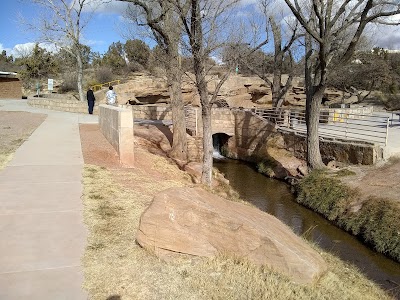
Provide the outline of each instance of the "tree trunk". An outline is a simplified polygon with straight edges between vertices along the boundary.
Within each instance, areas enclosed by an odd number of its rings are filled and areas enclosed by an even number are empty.
[[[273,73],[272,96],[272,103],[273,107],[277,108],[280,98],[281,90],[281,86],[282,70],[284,53],[282,50],[282,40],[281,31],[280,27],[276,23],[274,17],[269,17],[271,27],[273,35],[274,47],[274,68]]]
[[[212,182],[213,157],[212,129],[211,126],[211,107],[203,104],[202,109],[203,135],[203,156],[202,179],[202,183],[208,186],[211,186]]]
[[[207,58],[204,52],[204,41],[200,4],[200,0],[190,0],[191,7],[190,28],[186,26],[186,30],[189,36],[191,50],[193,57],[193,64],[196,82],[196,86],[200,97],[200,101],[202,109],[203,137],[203,155],[202,178],[202,183],[211,187],[212,182],[213,154],[211,119],[211,105],[207,87],[205,62]]]
[[[78,48],[76,55],[77,63],[77,85],[79,96],[80,101],[85,101],[86,99],[85,94],[83,90],[83,64],[81,55]]]
[[[310,169],[320,169],[325,167],[320,153],[319,144],[319,132],[318,132],[320,113],[320,105],[325,88],[321,87],[311,98],[306,100],[306,110],[307,132],[307,163]]]
[[[182,78],[181,71],[179,67],[179,61],[178,50],[172,52],[167,63],[167,78],[171,101],[172,114],[173,128],[173,139],[172,148],[170,152],[170,156],[175,159],[183,163],[187,163],[187,141],[184,106],[182,98],[182,93],[181,86]]]
[[[306,111],[307,141],[307,164],[310,169],[319,169],[324,167],[319,147],[319,134],[318,130],[320,111],[320,105],[325,88],[324,87],[314,88],[314,81],[312,77],[313,68],[312,61],[312,42],[310,34],[305,34],[305,48],[306,52],[305,57],[305,77],[306,99]]]
[[[281,90],[281,71],[280,67],[279,67],[274,70],[273,80],[272,91],[272,104],[274,108],[277,108],[278,106],[279,101],[281,97],[280,98]]]
[[[203,155],[202,178],[202,183],[208,186],[211,186],[212,180],[213,156],[212,132],[211,123],[211,106],[209,97],[208,93],[207,84],[205,80],[205,70],[204,63],[201,58],[196,55],[194,57],[194,65],[196,80],[196,84],[200,99],[202,110],[203,136]]]

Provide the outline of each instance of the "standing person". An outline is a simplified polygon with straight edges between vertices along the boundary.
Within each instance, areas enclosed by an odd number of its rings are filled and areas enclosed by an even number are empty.
[[[88,110],[89,114],[93,114],[93,110],[95,102],[95,97],[93,91],[91,87],[89,87],[89,90],[87,92]]]
[[[109,88],[109,89],[106,94],[106,100],[108,105],[112,105],[116,106],[117,104],[117,96],[111,85]]]

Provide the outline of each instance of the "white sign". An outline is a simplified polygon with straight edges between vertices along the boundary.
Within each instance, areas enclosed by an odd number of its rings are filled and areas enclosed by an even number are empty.
[[[53,91],[53,79],[48,79],[48,89],[49,91]]]

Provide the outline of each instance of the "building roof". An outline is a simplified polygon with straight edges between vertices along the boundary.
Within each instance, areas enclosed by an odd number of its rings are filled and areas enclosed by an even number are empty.
[[[0,77],[12,78],[16,78],[17,77],[17,73],[13,72],[8,72],[0,71]]]

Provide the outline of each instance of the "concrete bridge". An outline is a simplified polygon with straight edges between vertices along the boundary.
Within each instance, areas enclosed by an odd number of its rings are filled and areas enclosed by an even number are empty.
[[[384,112],[374,113],[372,108],[362,108],[358,110],[354,109],[336,109],[326,110],[321,113],[320,124],[320,146],[321,154],[327,158],[354,164],[373,164],[394,155],[400,155],[400,139],[395,138],[400,136],[400,120],[394,120],[393,114]],[[304,112],[297,110],[290,111],[288,110],[276,115],[270,110],[252,110],[221,108],[212,108],[212,132],[214,137],[218,137],[221,145],[229,143],[247,156],[252,156],[263,147],[268,144],[279,135],[283,137],[284,145],[280,145],[293,153],[298,158],[305,159],[306,148],[305,139],[306,129],[304,119]],[[168,123],[172,119],[170,107],[150,105],[152,106],[133,106],[134,120],[156,120]],[[188,131],[192,136],[201,137],[202,133],[201,112],[200,108],[186,107],[186,120]]]

